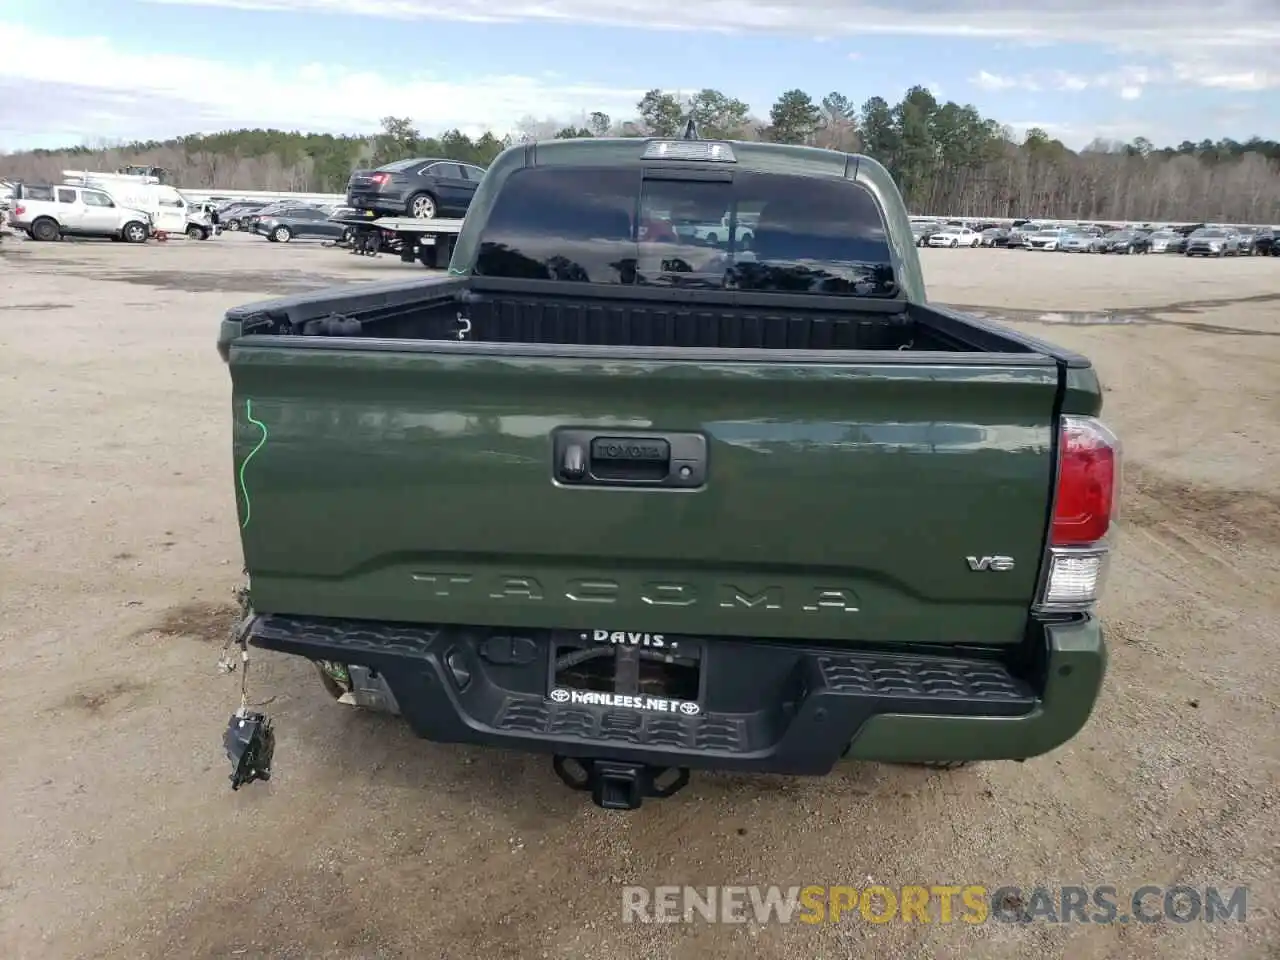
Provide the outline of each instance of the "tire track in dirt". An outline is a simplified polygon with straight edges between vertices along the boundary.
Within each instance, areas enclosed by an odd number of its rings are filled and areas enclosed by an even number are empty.
[[[1124,479],[1125,487],[1122,519],[1147,529],[1176,534],[1179,527],[1193,531],[1196,539],[1226,546],[1271,549],[1280,546],[1280,495],[1266,491],[1234,489],[1191,482],[1164,475],[1153,469],[1127,464]],[[1197,549],[1208,550],[1208,545],[1193,542]]]

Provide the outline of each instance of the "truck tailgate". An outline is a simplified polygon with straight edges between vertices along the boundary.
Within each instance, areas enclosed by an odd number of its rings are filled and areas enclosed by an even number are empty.
[[[254,604],[260,612],[421,622],[901,643],[1012,644],[1022,639],[1037,582],[1050,498],[1058,368],[1051,358],[1033,355],[871,361],[618,359],[584,350],[576,356],[531,356],[497,346],[429,343],[346,345],[332,340],[261,337],[238,340],[230,349],[240,521]],[[556,483],[551,433],[568,426],[608,436],[700,435],[706,439],[705,484],[696,490],[580,487]]]

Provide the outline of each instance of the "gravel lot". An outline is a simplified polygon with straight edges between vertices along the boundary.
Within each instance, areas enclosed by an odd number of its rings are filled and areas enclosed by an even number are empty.
[[[313,244],[275,245],[233,234],[208,243],[0,243],[0,637],[7,655],[0,718],[0,954],[5,960],[110,957],[417,958],[838,958],[1238,958],[1277,957],[1276,880],[1280,610],[1280,260],[1078,256],[989,250],[922,251],[933,298],[982,311],[1090,355],[1107,385],[1106,416],[1127,444],[1125,518],[1106,602],[1113,662],[1099,710],[1080,738],[1043,759],[939,773],[866,764],[814,781],[699,775],[684,793],[630,815],[608,814],[557,782],[546,759],[422,743],[392,721],[332,704],[305,663],[259,655],[256,691],[277,694],[277,778],[232,794],[219,741],[239,684],[214,669],[240,564],[232,485],[228,375],[213,349],[219,316],[229,306],[310,286],[422,271],[385,257],[370,261]],[[839,925],[622,924],[621,884],[1114,884],[1124,896],[1142,884],[1252,885],[1246,924],[869,924],[854,915]]]

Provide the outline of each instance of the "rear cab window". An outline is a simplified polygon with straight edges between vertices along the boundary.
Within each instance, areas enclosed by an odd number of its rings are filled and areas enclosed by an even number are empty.
[[[77,195],[75,190],[70,188],[58,188],[56,192],[56,198],[58,203],[65,204],[75,204],[77,201]]]
[[[733,171],[731,180],[675,179],[650,177],[636,167],[532,167],[514,171],[502,186],[479,241],[475,275],[589,283],[848,296],[893,296],[898,294],[884,220],[871,194],[858,184],[844,178]]]

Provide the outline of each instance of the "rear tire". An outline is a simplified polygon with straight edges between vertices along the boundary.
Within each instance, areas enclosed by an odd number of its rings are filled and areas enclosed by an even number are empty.
[[[196,225],[189,225],[186,231],[186,235],[189,240],[203,240],[208,239],[208,233],[200,227]]]
[[[125,224],[121,231],[121,236],[125,243],[145,243],[148,237],[149,232],[146,225],[137,221],[132,221]]]
[[[30,230],[31,239],[42,242],[54,242],[59,240],[61,236],[60,227],[56,221],[47,217],[36,220]]]
[[[416,219],[435,219],[438,215],[438,208],[434,197],[427,193],[419,193],[412,196],[406,204],[406,214]]]
[[[273,242],[288,243],[292,238],[292,233],[288,227],[284,226],[279,226],[270,234],[270,238]]]

